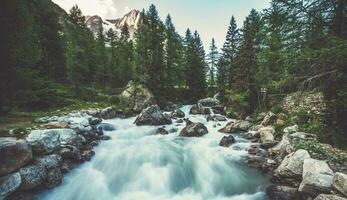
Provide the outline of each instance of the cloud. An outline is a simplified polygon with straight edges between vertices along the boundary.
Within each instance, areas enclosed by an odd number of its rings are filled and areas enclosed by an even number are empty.
[[[53,0],[55,3],[59,5],[67,11],[69,11],[73,5],[77,4],[80,8],[82,11],[84,15],[98,15],[102,17],[107,19],[110,18],[116,18],[118,13],[118,11],[115,4],[113,0],[87,0],[89,1],[83,0]]]

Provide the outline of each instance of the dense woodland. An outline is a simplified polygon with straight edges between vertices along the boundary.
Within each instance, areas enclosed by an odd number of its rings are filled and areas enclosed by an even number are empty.
[[[195,101],[200,98],[217,93],[226,105],[238,104],[246,114],[268,109],[267,95],[283,95],[294,92],[315,90],[323,92],[324,97],[328,104],[327,111],[319,129],[326,132],[325,138],[332,142],[346,137],[347,129],[347,9],[346,0],[273,0],[270,7],[262,11],[252,10],[245,20],[242,26],[236,24],[236,20],[232,15],[223,47],[219,51],[213,38],[209,49],[205,52],[198,32],[188,29],[183,36],[178,34],[170,16],[163,22],[160,18],[155,6],[151,5],[148,10],[143,10],[143,23],[132,40],[126,25],[119,33],[110,30],[105,34],[100,33],[96,36],[86,27],[84,16],[78,6],[74,6],[67,14],[49,0],[4,0],[0,9],[2,30],[0,38],[1,42],[0,105],[3,113],[12,109],[34,109],[55,108],[71,103],[67,99],[71,97],[91,101],[97,101],[94,96],[101,91],[107,94],[115,94],[118,88],[123,88],[130,80],[147,85],[159,100],[184,101]]]

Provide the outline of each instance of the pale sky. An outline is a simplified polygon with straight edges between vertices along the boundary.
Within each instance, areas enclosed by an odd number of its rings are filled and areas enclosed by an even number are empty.
[[[146,11],[151,4],[156,5],[159,14],[163,21],[164,21],[169,12],[178,32],[183,36],[185,31],[188,27],[192,30],[197,30],[202,38],[206,51],[213,36],[214,37],[219,48],[221,47],[224,42],[231,16],[234,15],[238,26],[241,27],[245,18],[253,8],[259,11],[270,6],[270,0],[52,0],[67,11],[76,3],[81,9],[84,15],[98,15],[105,19],[109,19],[121,17],[126,13],[133,9],[141,10],[145,7]]]

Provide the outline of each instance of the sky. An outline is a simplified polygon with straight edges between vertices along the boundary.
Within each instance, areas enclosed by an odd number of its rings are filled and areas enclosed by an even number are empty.
[[[165,20],[167,14],[170,14],[178,32],[183,36],[187,28],[198,31],[204,43],[205,49],[207,49],[212,39],[215,38],[218,48],[221,48],[224,42],[228,26],[232,15],[236,18],[237,24],[240,28],[242,25],[244,20],[253,7],[254,8],[259,11],[269,7],[270,3],[270,0],[52,0],[67,11],[74,5],[77,4],[81,9],[84,15],[98,15],[104,19],[112,19],[121,17],[132,9],[139,9],[137,10],[147,9],[152,4],[156,5],[157,9],[162,20]]]

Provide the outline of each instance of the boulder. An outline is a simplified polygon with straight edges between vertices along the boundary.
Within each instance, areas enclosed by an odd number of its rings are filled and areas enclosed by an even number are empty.
[[[115,128],[112,124],[106,123],[99,123],[101,124],[97,125],[97,129],[102,132],[105,131],[114,131],[115,129]]]
[[[167,116],[163,114],[159,107],[160,106],[155,105],[153,106],[151,106],[143,110],[136,119],[134,123],[138,126],[145,125],[161,125],[172,124],[172,120]]]
[[[323,194],[321,194],[317,196],[314,200],[347,200],[347,198],[345,198],[335,195]]]
[[[309,158],[311,159],[306,159],[304,160],[303,169],[303,179],[299,187],[299,191],[305,193],[312,195],[317,195],[321,193],[329,193],[331,189],[333,177],[333,172],[330,168],[326,162]]]
[[[298,131],[298,125],[295,125],[291,126],[284,128],[283,132],[286,133],[294,133]]]
[[[231,135],[227,136],[224,136],[221,140],[219,144],[219,146],[226,147],[232,146],[230,145],[234,143],[235,143],[235,138]]]
[[[266,190],[267,195],[269,196],[270,200],[301,200],[300,195],[297,189],[298,188],[287,187],[289,186],[274,185],[270,185]]]
[[[166,102],[164,106],[163,107],[163,111],[168,112],[172,112],[176,110],[177,109],[179,109],[179,106],[178,105],[171,102]]]
[[[201,123],[195,123],[188,121],[187,120],[187,125],[181,131],[179,135],[185,137],[199,137],[204,135],[208,133],[208,131],[206,127]]]
[[[56,168],[61,166],[62,162],[62,157],[56,154],[50,154],[52,155],[47,155],[40,158],[36,160],[36,164],[43,167],[48,170],[51,169]]]
[[[262,112],[260,113],[256,116],[256,119],[258,122],[263,120],[267,114],[268,113]]]
[[[83,140],[76,132],[71,129],[47,129],[43,130],[38,130],[30,131],[32,132],[28,135],[26,139],[32,147],[34,153],[41,154],[41,153],[45,154],[50,153],[59,148],[60,145],[71,144],[71,145],[82,146]]]
[[[292,178],[300,180],[302,178],[303,170],[303,166],[304,160],[310,158],[310,154],[305,150],[299,149],[299,150],[286,156],[282,162],[279,166],[275,171],[275,176],[282,178]]]
[[[334,174],[333,179],[332,185],[334,188],[345,196],[347,197],[347,175],[342,173],[337,172],[337,173]]]
[[[4,138],[0,138],[0,176],[6,175],[14,171],[15,171],[26,164],[31,161],[33,157],[32,155],[32,151],[30,145],[24,140],[18,140],[15,138],[10,137],[6,137]]]
[[[261,154],[261,150],[255,145],[251,145],[249,149],[248,148],[248,153],[252,155],[260,155]]]
[[[221,105],[218,105],[210,107],[212,108],[214,114],[225,114],[225,107]]]
[[[4,199],[19,188],[22,182],[22,180],[20,175],[17,171],[16,173],[10,174],[4,177],[0,177],[0,198],[1,200]]]
[[[103,121],[101,120],[103,119],[95,117],[91,117],[90,119],[89,117],[89,124],[94,126],[99,124]]]
[[[219,100],[214,98],[204,98],[206,99],[202,99],[198,101],[198,104],[200,104],[205,107],[211,107],[216,106],[220,104]]]
[[[294,147],[291,142],[291,139],[289,137],[289,133],[284,133],[282,137],[282,140],[275,146],[268,150],[271,155],[278,155],[282,158],[286,155],[293,152],[294,148]]]
[[[214,119],[211,115],[207,115],[206,120],[208,121],[206,122],[213,121],[214,121]]]
[[[168,135],[169,134],[168,131],[167,131],[163,128],[158,128],[156,132],[156,134],[164,135]]]
[[[135,84],[132,80],[131,82],[130,80],[125,89],[121,94],[120,97],[133,105],[131,105],[133,111],[137,113],[141,112],[141,111],[149,106],[153,105],[155,104],[155,100],[153,95],[151,91],[146,87],[142,84]]]
[[[268,148],[274,146],[275,143],[274,136],[275,131],[273,127],[269,126],[268,127],[264,127],[259,129],[258,132],[259,130],[261,144],[264,148]]]
[[[268,112],[264,118],[261,123],[263,126],[267,126],[272,124],[272,123],[276,121],[277,117],[274,113],[270,112]]]
[[[59,154],[62,158],[66,159],[70,159],[76,161],[80,161],[82,160],[82,156],[80,150],[73,146],[69,145],[65,146],[64,148],[60,149]]]
[[[175,110],[171,112],[170,116],[174,118],[184,118],[185,117],[185,113],[183,111],[179,109],[175,109]]]
[[[31,165],[20,169],[19,172],[21,176],[22,180],[22,184],[21,184],[20,188],[24,190],[28,190],[36,188],[42,185],[46,179],[47,177],[47,172],[45,168],[45,167],[38,165]]]
[[[203,106],[200,104],[196,104],[192,106],[189,112],[189,113],[194,115],[201,114],[205,114],[207,115],[211,113],[209,108],[207,108]]]
[[[219,130],[219,132],[226,133],[231,133],[243,131],[247,131],[252,125],[249,121],[241,120],[237,120],[239,121],[233,121],[228,123],[226,126]]]

